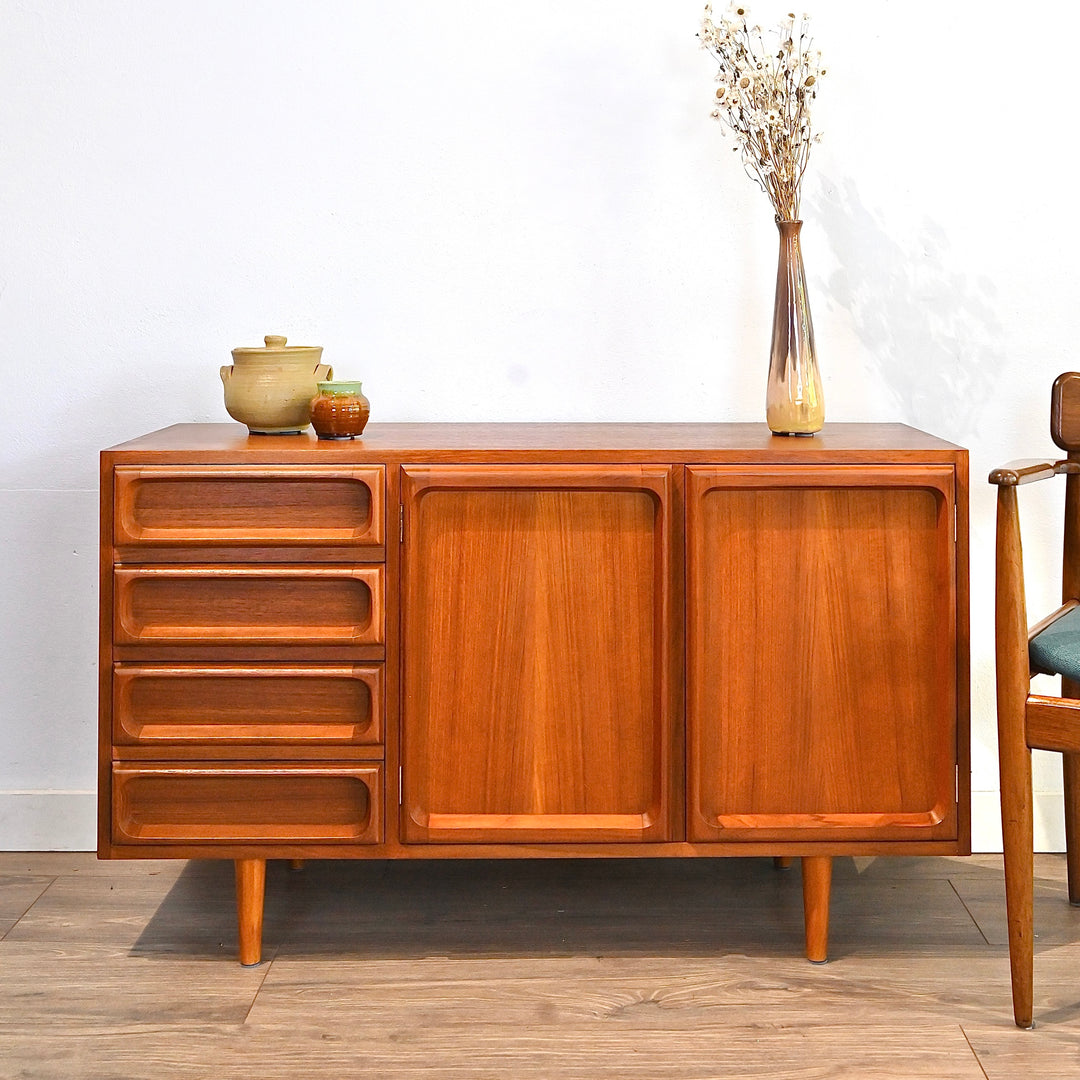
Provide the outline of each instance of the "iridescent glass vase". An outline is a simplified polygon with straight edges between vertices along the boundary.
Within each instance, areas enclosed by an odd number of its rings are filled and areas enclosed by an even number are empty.
[[[767,424],[775,435],[812,435],[822,429],[824,422],[824,405],[822,387],[817,361],[800,241],[802,221],[777,219],[780,241],[766,407]]]

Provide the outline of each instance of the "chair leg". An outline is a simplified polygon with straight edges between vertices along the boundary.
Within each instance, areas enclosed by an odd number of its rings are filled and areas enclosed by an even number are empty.
[[[1020,756],[1024,760],[1009,762],[1003,752],[1001,762],[1004,868],[1013,1008],[1015,1022],[1018,1027],[1031,1029],[1033,1008],[1033,832],[1031,754],[1026,748]]]
[[[1063,758],[1065,812],[1065,829],[1067,856],[1068,890],[1070,904],[1080,906],[1080,754],[1072,753],[1064,753]]]
[[[1014,1019],[1017,1027],[1032,1027],[1033,938],[1033,827],[1031,753],[1026,742],[1026,709],[1030,683],[1021,542],[1015,486],[998,487],[995,610],[996,695],[1004,867]]]

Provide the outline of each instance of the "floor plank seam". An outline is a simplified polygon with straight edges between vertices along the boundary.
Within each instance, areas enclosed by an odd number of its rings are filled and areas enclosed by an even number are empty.
[[[257,969],[236,963],[231,868],[197,864],[159,876],[108,865],[94,869],[41,856],[30,862],[8,860],[0,943],[0,1074],[41,1080],[161,1080],[162,1076],[247,1075],[254,1059],[264,1080],[290,1080],[316,1072],[343,1078],[564,1080],[779,1080],[851,1076],[861,1080],[1057,1080],[1080,1075],[1079,913],[1055,918],[1065,886],[1065,858],[1046,864],[1040,877],[1045,912],[1036,979],[1039,1032],[1018,1031],[1011,1020],[1001,858],[939,872],[940,860],[877,860],[837,887],[835,962],[820,969],[807,964],[789,922],[795,909],[770,872],[710,876],[669,863],[601,873],[583,866],[478,866],[468,874],[451,864],[380,871],[377,891],[363,866],[335,865],[272,898],[269,940]],[[709,930],[718,904],[730,914],[721,931]],[[698,900],[706,886],[715,886],[710,909]]]
[[[989,1076],[984,1067],[975,1048],[972,1044],[962,1023],[959,1027],[964,1039],[972,1053],[979,1068],[983,1076],[986,1080],[990,1080]]]
[[[976,929],[986,945],[992,947],[993,943],[989,940],[975,916],[959,891],[952,877],[947,879],[949,886],[952,890],[968,915]]]
[[[277,957],[277,950],[275,949],[272,956],[262,965],[265,969],[261,973],[261,977],[242,1020],[239,1026],[242,1028],[248,1025],[249,1019],[268,976],[271,968]]]
[[[29,913],[34,906],[43,898],[45,894],[58,881],[58,876],[53,876],[37,895],[36,895],[11,924],[0,936],[0,942],[4,941],[8,936],[22,921]]]

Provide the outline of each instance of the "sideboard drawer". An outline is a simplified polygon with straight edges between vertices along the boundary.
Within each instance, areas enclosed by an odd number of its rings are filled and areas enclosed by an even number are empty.
[[[278,843],[379,843],[382,839],[382,765],[375,764],[331,766],[276,765],[272,768],[245,767],[219,768],[155,764],[113,766],[113,841],[122,844],[190,844],[195,842]]]
[[[171,665],[115,664],[113,671],[113,738],[117,745],[245,744],[249,745],[310,744],[379,745],[383,738],[383,664],[360,665],[316,666],[260,665]]]
[[[358,466],[332,469],[300,466],[117,466],[114,475],[114,541],[117,547],[135,546],[158,547],[193,545],[244,547],[280,544],[290,547],[381,547],[384,542],[384,502],[385,470],[383,466]]]
[[[117,567],[114,572],[114,641],[118,644],[166,645],[187,644],[232,645],[296,644],[301,645],[380,645],[384,642],[383,566],[297,567],[198,566],[194,567]]]

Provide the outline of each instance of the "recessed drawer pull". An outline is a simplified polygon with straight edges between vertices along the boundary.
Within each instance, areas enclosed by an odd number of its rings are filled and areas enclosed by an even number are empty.
[[[289,843],[377,843],[381,841],[382,765],[344,766],[275,765],[272,769],[249,767],[219,768],[154,765],[113,767],[113,840],[118,843],[159,844],[200,842]]]
[[[170,665],[117,664],[113,669],[114,740],[118,745],[327,744],[377,745],[383,741],[383,667],[378,664],[293,667],[282,665],[245,666],[180,664]]]
[[[114,540],[117,546],[140,545],[158,546],[202,544],[206,545],[377,546],[384,544],[384,506],[385,468],[380,466],[325,469],[306,467],[231,467],[119,466],[115,469]]]
[[[374,645],[384,643],[383,567],[274,567],[202,566],[198,567],[117,567],[114,573],[115,591],[114,634],[116,644],[218,644]]]

